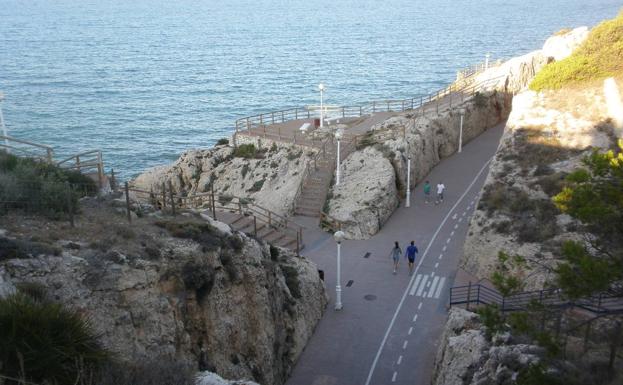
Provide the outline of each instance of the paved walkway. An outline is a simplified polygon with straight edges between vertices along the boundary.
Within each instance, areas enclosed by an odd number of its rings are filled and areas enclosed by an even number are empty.
[[[433,169],[428,178],[434,186],[441,180],[447,185],[446,199],[441,205],[424,204],[420,185],[413,191],[411,208],[400,207],[392,216],[381,231],[370,240],[342,242],[342,268],[343,310],[334,312],[336,246],[329,233],[313,232],[315,218],[295,218],[300,224],[307,225],[304,254],[314,261],[325,273],[325,281],[332,298],[328,308],[292,373],[287,385],[344,385],[429,384],[439,337],[446,319],[448,290],[453,284],[469,221],[488,170],[488,162],[496,151],[503,129],[503,124],[487,131],[463,147],[463,152],[446,159]],[[420,251],[415,273],[409,277],[406,261],[402,259],[397,276],[392,274],[392,264],[389,254],[395,240],[399,241],[403,251],[409,241],[414,240]]]

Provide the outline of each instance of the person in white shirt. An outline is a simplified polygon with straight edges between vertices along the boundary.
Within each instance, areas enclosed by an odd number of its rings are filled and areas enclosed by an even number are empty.
[[[437,184],[437,195],[436,204],[443,202],[443,198],[444,198],[443,194],[445,189],[445,186],[442,181]]]

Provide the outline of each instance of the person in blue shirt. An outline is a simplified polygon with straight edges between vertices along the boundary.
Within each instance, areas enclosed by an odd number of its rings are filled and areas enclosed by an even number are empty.
[[[409,267],[409,275],[413,275],[414,264],[415,258],[418,252],[418,248],[414,245],[414,241],[411,241],[410,246],[408,246],[405,252],[405,257],[409,258],[408,259]]]

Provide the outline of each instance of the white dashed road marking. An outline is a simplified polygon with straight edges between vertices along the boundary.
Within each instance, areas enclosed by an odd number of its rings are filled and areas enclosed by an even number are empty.
[[[435,269],[438,268],[439,264],[438,261],[435,265],[434,269],[435,267]]]
[[[421,301],[418,306],[418,310],[421,309],[423,303]]]
[[[408,331],[408,335],[411,335],[413,330],[413,327],[410,327]]]
[[[400,365],[402,361],[403,356],[401,355],[400,355],[397,361],[397,365]]]
[[[411,321],[415,323],[417,320],[418,316],[416,313],[413,318],[413,321]]]
[[[439,276],[435,276],[437,277],[434,277],[432,284],[428,292],[428,293],[427,297],[430,298],[432,297],[434,292],[435,292],[436,287],[439,280]]]
[[[458,224],[455,224],[454,227],[455,230],[458,229]]]
[[[409,294],[412,296],[414,295],[416,291],[421,280],[422,276],[421,274],[418,274],[416,278],[415,284],[412,287]]]
[[[392,380],[390,381],[395,382],[396,380],[397,372],[394,372],[392,378]]]
[[[405,340],[403,343],[403,350],[405,350],[408,344],[408,340]]]
[[[434,296],[434,298],[438,299],[439,298],[443,287],[445,283],[446,279],[445,277],[442,277],[440,281],[436,292]]]

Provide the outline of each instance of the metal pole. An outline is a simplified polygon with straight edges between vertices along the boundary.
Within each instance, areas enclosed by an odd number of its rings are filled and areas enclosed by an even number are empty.
[[[460,124],[459,141],[459,145],[458,152],[461,153],[462,151],[462,145],[463,127],[464,115],[465,114],[461,113],[460,118]]]
[[[125,190],[126,204],[127,218],[129,223],[131,223],[130,201],[129,198],[129,189],[128,182],[125,182],[125,186],[124,184]]]
[[[320,87],[320,127],[322,128],[324,127],[323,122],[324,118],[323,103],[323,87]]]
[[[336,297],[335,310],[341,310],[343,306],[342,304],[341,293],[341,284],[340,286],[341,278],[341,242],[337,242],[337,267],[336,290]]]
[[[340,184],[340,144],[341,140],[339,138],[337,141],[337,157],[336,176],[336,186]]]
[[[411,162],[411,158],[409,154],[407,165],[407,185],[406,198],[406,202],[405,207],[410,207],[410,197],[411,193],[410,184]]]
[[[485,69],[486,71],[489,67],[489,61],[490,55],[488,52],[485,56]]]

